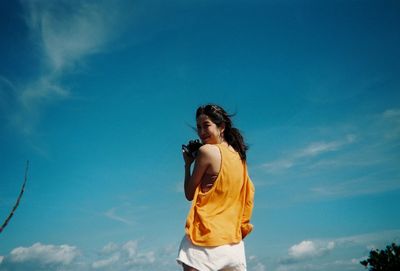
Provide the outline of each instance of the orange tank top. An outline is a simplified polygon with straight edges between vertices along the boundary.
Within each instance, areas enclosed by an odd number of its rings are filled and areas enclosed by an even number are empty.
[[[254,186],[248,175],[247,170],[246,163],[242,161],[238,153],[221,144],[217,144],[221,154],[221,166],[220,171],[211,189],[205,193],[201,192],[200,185],[196,189],[191,208],[187,217],[185,231],[193,243],[200,246],[218,246],[226,244],[233,244],[238,243],[251,231],[253,227],[250,223],[254,199]]]

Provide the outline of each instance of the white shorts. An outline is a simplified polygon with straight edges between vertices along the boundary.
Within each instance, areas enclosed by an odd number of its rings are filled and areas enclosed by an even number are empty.
[[[185,235],[181,242],[177,260],[179,264],[183,263],[200,271],[215,271],[219,270],[224,271],[246,271],[246,262],[244,245],[243,241],[237,244],[231,244],[214,247],[203,247],[194,245],[188,237]]]

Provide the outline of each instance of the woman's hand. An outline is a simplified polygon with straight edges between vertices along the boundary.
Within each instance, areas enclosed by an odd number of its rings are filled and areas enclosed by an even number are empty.
[[[183,157],[185,164],[185,168],[188,167],[190,167],[192,163],[193,163],[195,159],[187,153],[184,151],[182,151]]]

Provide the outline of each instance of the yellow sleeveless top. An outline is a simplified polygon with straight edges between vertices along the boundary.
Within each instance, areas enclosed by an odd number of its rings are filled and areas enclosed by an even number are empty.
[[[186,222],[185,232],[194,244],[200,246],[216,246],[239,243],[254,227],[250,223],[254,199],[254,186],[248,175],[247,170],[246,163],[242,161],[238,153],[233,151],[223,144],[218,144],[221,154],[221,168],[217,178],[211,189],[205,193],[201,192],[200,184],[196,189],[193,201]]]

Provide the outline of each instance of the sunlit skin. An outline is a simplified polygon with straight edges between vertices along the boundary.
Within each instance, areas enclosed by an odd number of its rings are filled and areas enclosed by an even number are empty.
[[[211,120],[207,115],[201,114],[197,119],[197,133],[203,144],[218,144],[223,142],[224,140],[222,134],[224,130],[224,127],[219,127],[214,123]]]
[[[192,201],[197,187],[200,185],[201,189],[201,192],[205,193],[211,189],[216,178],[217,178],[221,164],[221,155],[219,149],[215,144],[227,144],[223,138],[224,126],[219,127],[214,123],[211,120],[208,116],[202,114],[197,119],[197,132],[199,137],[204,145],[199,150],[195,160],[183,152],[183,156],[185,163],[185,183],[184,185],[186,198],[190,201]],[[192,174],[190,172],[190,166],[194,160],[195,162]]]

